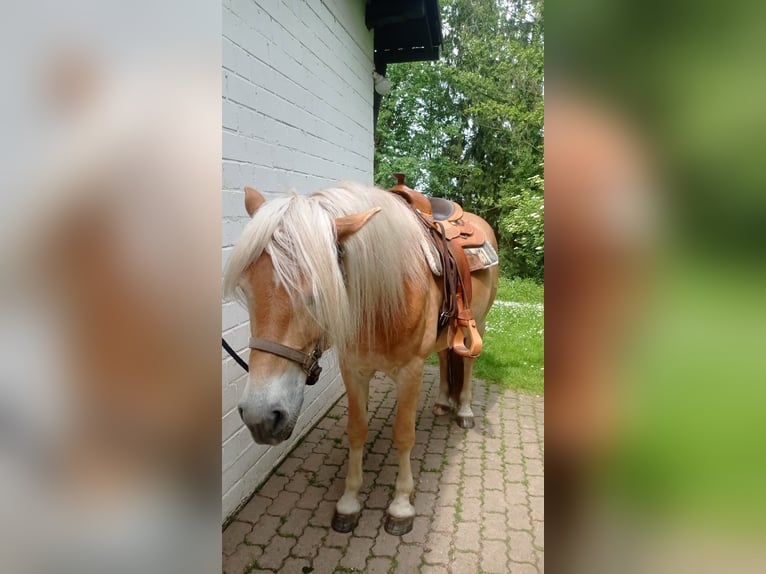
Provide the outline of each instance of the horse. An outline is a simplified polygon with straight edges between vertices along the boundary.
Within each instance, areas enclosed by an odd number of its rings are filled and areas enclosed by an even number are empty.
[[[248,308],[252,333],[248,380],[238,405],[241,418],[258,444],[277,444],[290,437],[302,406],[304,381],[316,377],[317,355],[332,346],[336,349],[348,401],[348,469],[344,493],[337,503],[331,527],[341,532],[353,530],[362,508],[358,496],[363,477],[363,452],[368,430],[367,404],[370,381],[377,370],[388,374],[397,385],[397,407],[392,437],[400,457],[394,497],[387,510],[385,529],[396,536],[411,530],[415,511],[411,500],[414,484],[409,457],[415,440],[416,413],[425,361],[431,353],[438,352],[440,368],[440,389],[433,408],[436,415],[447,415],[454,404],[459,425],[473,427],[470,380],[474,359],[448,353],[448,328],[439,329],[437,322],[443,295],[442,278],[434,273],[437,252],[415,212],[401,198],[385,190],[348,182],[305,196],[294,193],[267,201],[255,188],[245,188],[245,208],[251,218],[232,251],[224,273],[224,297],[238,299]],[[497,291],[498,270],[495,265],[472,274],[472,308],[479,333],[484,334],[487,314]],[[466,212],[465,220],[482,231],[496,250],[497,244],[492,228],[482,218]],[[448,384],[448,371],[455,373],[458,383]]]

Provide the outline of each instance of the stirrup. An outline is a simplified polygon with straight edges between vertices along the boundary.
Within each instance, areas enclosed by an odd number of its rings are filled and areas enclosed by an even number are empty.
[[[483,346],[483,342],[481,336],[478,331],[475,320],[462,321],[458,319],[455,324],[451,347],[454,352],[462,357],[474,358],[478,357],[482,350]],[[468,335],[468,345],[466,345],[466,330]]]

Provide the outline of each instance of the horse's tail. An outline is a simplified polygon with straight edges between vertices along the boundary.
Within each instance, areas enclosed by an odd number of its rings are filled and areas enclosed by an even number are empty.
[[[455,405],[459,405],[459,401],[464,383],[464,357],[449,349],[447,352],[447,371],[448,395]]]

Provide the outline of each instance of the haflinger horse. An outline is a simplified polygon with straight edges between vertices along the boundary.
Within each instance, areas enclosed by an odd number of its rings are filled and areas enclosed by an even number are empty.
[[[363,476],[363,452],[368,430],[367,406],[370,381],[376,371],[383,371],[397,383],[397,409],[392,436],[400,458],[394,498],[387,510],[385,529],[396,536],[411,530],[415,511],[411,500],[414,484],[409,457],[415,440],[416,413],[426,357],[434,351],[440,355],[440,388],[433,413],[447,415],[453,404],[462,427],[472,426],[470,373],[475,359],[448,354],[448,328],[439,330],[437,323],[443,296],[442,278],[434,274],[438,255],[426,231],[409,205],[396,195],[380,189],[352,183],[343,183],[307,196],[292,194],[268,201],[252,187],[245,190],[245,207],[251,218],[230,256],[224,276],[224,295],[239,298],[249,309],[252,336],[248,380],[239,404],[239,413],[257,443],[276,444],[290,437],[301,408],[307,375],[315,377],[316,356],[331,346],[337,350],[341,374],[347,392],[349,457],[345,491],[337,503],[332,527],[344,533],[354,528],[362,507],[358,498]],[[486,316],[497,291],[498,270],[496,266],[472,274],[472,308],[479,333],[484,334]],[[497,249],[493,229],[478,216],[466,213],[465,220],[485,233],[488,241]],[[458,368],[461,388],[448,388],[447,371]]]

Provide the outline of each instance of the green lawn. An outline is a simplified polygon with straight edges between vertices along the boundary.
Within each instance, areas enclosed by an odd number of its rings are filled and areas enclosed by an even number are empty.
[[[501,277],[496,300],[488,316],[483,350],[474,367],[474,376],[510,388],[521,389],[542,394],[544,387],[544,287],[533,280]],[[438,365],[435,354],[429,362]]]

